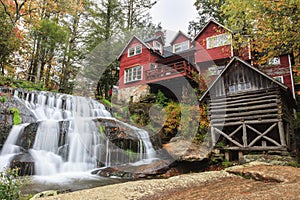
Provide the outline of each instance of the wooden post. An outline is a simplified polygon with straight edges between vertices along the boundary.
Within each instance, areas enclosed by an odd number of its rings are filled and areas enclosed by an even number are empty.
[[[244,147],[247,147],[248,146],[247,139],[247,132],[246,125],[247,124],[243,123],[243,143]]]
[[[278,123],[278,127],[279,131],[280,141],[282,146],[286,146],[285,136],[283,124],[282,120],[280,119]]]
[[[267,146],[267,144],[265,140],[263,140],[262,143],[262,147],[266,148]]]
[[[238,153],[238,160],[241,160],[243,157],[243,153],[244,152],[240,151]]]
[[[225,160],[230,161],[230,158],[229,151],[226,151],[225,154]]]
[[[216,141],[214,128],[212,125],[211,130],[211,136],[212,146],[213,148],[216,144]]]

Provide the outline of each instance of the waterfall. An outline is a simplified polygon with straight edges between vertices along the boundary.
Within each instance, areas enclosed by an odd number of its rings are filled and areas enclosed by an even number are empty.
[[[0,156],[0,171],[2,171],[7,167],[9,167],[9,162],[10,164],[11,159],[13,159],[14,155],[18,154],[20,152],[20,148],[16,143],[19,137],[23,130],[28,124],[26,123],[27,124],[16,125],[18,126],[13,126],[5,143],[2,149]]]
[[[24,130],[30,124],[23,124],[13,127],[8,138],[5,143],[0,156],[0,167],[9,166],[12,159],[17,155],[29,154],[34,163],[34,174],[39,175],[50,175],[68,172],[82,172],[90,170],[100,166],[109,166],[115,164],[122,164],[132,162],[127,155],[126,149],[121,149],[110,141],[110,137],[106,135],[105,131],[101,129],[96,125],[95,120],[100,119],[113,121],[129,128],[136,133],[136,137],[139,141],[140,147],[137,152],[139,158],[137,163],[146,163],[145,160],[155,158],[155,152],[147,132],[112,118],[111,114],[106,110],[104,106],[96,101],[89,98],[48,92],[33,92],[15,91],[14,98],[26,106],[35,117],[38,125],[33,142],[27,150],[20,146],[21,141],[18,141]],[[62,123],[68,128],[62,129]]]

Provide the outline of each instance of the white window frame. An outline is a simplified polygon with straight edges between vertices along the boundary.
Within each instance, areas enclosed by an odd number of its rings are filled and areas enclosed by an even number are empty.
[[[208,68],[209,74],[210,76],[217,75],[217,67],[218,66],[214,65]]]
[[[139,45],[132,47],[128,49],[128,57],[131,57],[142,53],[142,46],[140,43]]]
[[[283,76],[276,76],[272,78],[274,78],[274,79],[281,83],[284,83],[284,79]]]
[[[131,68],[126,68],[124,71],[124,82],[125,84],[128,83],[136,81],[139,81],[143,79],[143,66],[139,65],[138,66],[130,67]]]
[[[190,43],[190,41],[189,40],[179,43],[177,43],[173,45],[173,53],[176,53],[184,51],[189,49]],[[185,46],[186,46],[186,48],[182,48]]]
[[[231,45],[232,41],[232,37],[231,34],[227,33],[223,33],[225,34],[221,34],[209,37],[206,38],[206,43],[207,49],[217,48],[218,47],[222,46]]]
[[[155,50],[159,50],[161,53],[162,49],[162,44],[159,42],[155,40],[153,46],[153,47]]]
[[[251,89],[251,83],[249,82],[241,82],[241,83],[230,85],[228,89],[229,94],[231,94],[241,92],[246,91],[250,89]]]
[[[210,76],[215,75],[219,75],[225,67],[224,65],[218,66],[220,65],[212,65],[212,66],[208,68],[209,74]]]
[[[222,66],[217,66],[217,75],[221,74],[221,73],[225,67],[225,65],[220,65]]]
[[[268,61],[268,65],[280,65],[281,64],[280,57],[272,57],[274,58],[270,58]]]

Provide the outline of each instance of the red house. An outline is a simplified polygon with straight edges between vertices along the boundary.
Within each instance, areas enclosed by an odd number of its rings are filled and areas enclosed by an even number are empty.
[[[194,65],[194,50],[191,46],[191,39],[183,33],[179,31],[172,41],[171,46],[167,47],[163,46],[164,42],[160,32],[156,33],[156,37],[143,41],[135,36],[134,35],[122,51],[118,58],[120,65],[120,73],[118,93],[118,100],[127,102],[130,100],[136,101],[141,97],[147,95],[151,91],[158,91],[163,84],[165,88],[174,88],[173,90],[178,92],[177,96],[182,89],[181,86],[182,77],[186,78],[192,85],[196,86],[196,82],[193,79],[194,74],[198,74],[198,72]]]
[[[248,63],[251,64],[254,58],[251,54],[250,43],[246,43],[241,49],[234,49],[233,44],[233,32],[211,18],[193,39],[179,31],[171,41],[169,46],[165,46],[163,33],[160,28],[153,38],[143,41],[134,35],[123,50],[118,58],[120,65],[120,74],[118,95],[118,99],[122,101],[128,101],[133,98],[133,101],[137,101],[141,97],[159,89],[159,85],[176,88],[180,94],[182,84],[179,80],[183,78],[189,82],[194,88],[200,88],[195,79],[195,74],[199,75],[204,79],[207,87],[213,82],[233,57],[237,56]],[[283,83],[289,87],[294,95],[294,86],[291,66],[292,62],[290,57],[287,53],[286,55],[281,55],[272,59],[265,65],[256,67],[268,75]]]

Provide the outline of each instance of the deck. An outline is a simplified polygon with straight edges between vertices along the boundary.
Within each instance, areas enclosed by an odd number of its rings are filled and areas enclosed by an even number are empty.
[[[146,75],[146,80],[148,83],[153,82],[164,80],[172,78],[182,77],[182,76],[186,77],[191,80],[194,79],[194,74],[199,72],[190,64],[186,61],[180,61],[178,62],[177,62],[165,65],[160,64],[157,68],[145,71]]]

